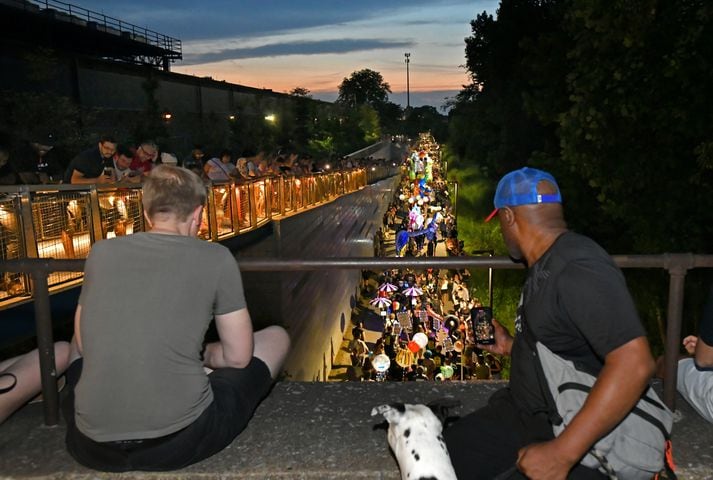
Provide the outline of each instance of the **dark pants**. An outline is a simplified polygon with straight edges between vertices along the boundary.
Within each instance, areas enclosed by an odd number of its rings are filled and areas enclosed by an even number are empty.
[[[272,382],[268,368],[261,360],[253,357],[249,365],[243,369],[229,368],[216,369],[209,376],[214,400],[192,424],[176,432],[159,438],[106,442],[97,442],[89,438],[77,429],[74,416],[74,389],[81,375],[82,359],[73,362],[66,372],[67,380],[62,406],[67,425],[66,445],[69,452],[76,461],[85,466],[99,471],[118,472],[135,470],[162,471],[179,469],[200,461],[218,452],[230,444],[246,426],[255,409],[271,388]]]
[[[459,480],[526,479],[515,467],[519,449],[532,443],[548,441],[554,438],[552,428],[545,415],[530,415],[518,409],[512,400],[509,389],[505,388],[496,392],[489,400],[488,405],[462,418],[445,430],[444,434],[449,453],[457,476]],[[596,471],[578,465],[570,473],[569,480],[607,480],[606,476]]]

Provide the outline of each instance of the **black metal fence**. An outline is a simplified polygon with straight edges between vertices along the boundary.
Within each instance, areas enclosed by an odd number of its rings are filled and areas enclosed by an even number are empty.
[[[0,262],[0,270],[28,274],[32,280],[35,305],[35,316],[44,402],[45,424],[57,425],[59,406],[56,379],[51,312],[47,277],[54,272],[83,272],[84,259],[22,259]],[[643,255],[619,255],[613,257],[619,267],[643,269],[654,268],[667,270],[670,278],[669,285],[666,338],[664,359],[665,365],[664,401],[671,409],[675,407],[677,364],[681,333],[685,277],[688,271],[695,268],[713,268],[713,255],[683,254]],[[466,268],[489,269],[520,269],[522,265],[514,263],[507,257],[429,257],[425,258],[353,258],[309,259],[241,259],[240,266],[243,271],[293,271],[335,269],[369,269],[410,268],[419,269],[438,268],[459,269]]]

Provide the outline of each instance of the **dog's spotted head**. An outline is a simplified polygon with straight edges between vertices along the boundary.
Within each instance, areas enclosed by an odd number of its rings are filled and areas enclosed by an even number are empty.
[[[438,480],[455,479],[442,432],[443,428],[443,422],[447,416],[448,408],[460,403],[456,401],[448,401],[426,405],[397,403],[388,405],[383,405],[373,408],[371,414],[373,416],[380,414],[385,418],[389,425],[387,438],[401,469],[403,479],[416,480],[434,479]]]

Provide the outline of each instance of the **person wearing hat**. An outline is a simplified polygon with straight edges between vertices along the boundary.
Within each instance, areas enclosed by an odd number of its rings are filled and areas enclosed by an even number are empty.
[[[54,134],[50,133],[42,132],[31,137],[30,141],[22,141],[10,155],[10,162],[23,184],[41,184],[58,183],[62,178],[63,169],[55,153],[56,138]]]
[[[506,174],[498,183],[494,200],[495,210],[487,219],[498,217],[506,246],[511,257],[527,265],[528,273],[517,312],[514,336],[494,319],[496,344],[477,346],[494,354],[511,355],[511,374],[508,386],[492,395],[486,406],[464,417],[444,432],[447,444],[458,478],[490,479],[507,472],[513,473],[506,478],[555,479],[608,478],[602,473],[579,464],[580,460],[598,440],[614,428],[629,412],[643,393],[655,369],[647,339],[622,273],[607,253],[591,239],[568,230],[563,213],[561,192],[553,176],[541,170],[526,167]],[[561,357],[579,362],[598,376],[584,406],[560,435],[554,438],[531,350],[522,333],[525,325],[537,339]]]

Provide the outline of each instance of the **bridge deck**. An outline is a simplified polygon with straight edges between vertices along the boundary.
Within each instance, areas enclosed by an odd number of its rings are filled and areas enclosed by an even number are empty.
[[[400,479],[398,467],[389,451],[385,431],[373,428],[381,420],[369,415],[373,406],[396,401],[411,403],[427,402],[446,395],[457,397],[464,404],[455,414],[463,414],[485,403],[490,394],[503,385],[500,381],[481,382],[475,383],[454,382],[443,384],[428,382],[384,383],[318,383],[282,382],[277,384],[271,396],[260,406],[248,428],[230,447],[213,457],[181,471],[164,473],[139,472],[117,475],[96,473],[77,465],[65,451],[63,441],[65,429],[63,424],[53,427],[44,427],[41,404],[30,405],[19,411],[0,427],[0,479],[101,479],[105,478],[170,479],[218,478],[223,479]],[[701,420],[680,397],[677,406],[679,419],[674,428],[674,453],[678,466],[679,479],[713,479],[713,426]]]

